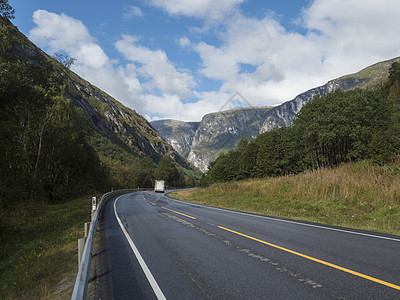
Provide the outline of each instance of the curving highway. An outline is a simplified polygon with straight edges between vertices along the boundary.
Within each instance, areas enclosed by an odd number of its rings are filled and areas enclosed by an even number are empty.
[[[94,275],[91,281],[95,283],[94,299],[400,299],[400,237],[382,234],[267,217],[186,203],[150,192],[138,192],[120,196],[109,201],[103,211],[100,221],[100,248],[94,255],[96,259]]]

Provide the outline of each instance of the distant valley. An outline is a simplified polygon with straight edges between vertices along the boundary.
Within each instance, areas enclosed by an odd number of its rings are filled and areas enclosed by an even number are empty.
[[[260,134],[273,129],[291,125],[297,114],[304,105],[316,96],[321,96],[339,89],[346,91],[358,88],[366,89],[381,85],[388,77],[389,68],[393,62],[400,61],[400,57],[378,63],[364,69],[359,72],[341,77],[330,81],[322,86],[314,88],[300,94],[293,99],[275,107],[248,107],[212,113],[205,115],[200,122],[186,122],[175,120],[162,120],[152,121],[151,124],[163,138],[169,142],[182,156],[202,171],[206,172],[210,163],[216,159],[219,155],[235,147],[238,141],[243,138],[253,139]]]

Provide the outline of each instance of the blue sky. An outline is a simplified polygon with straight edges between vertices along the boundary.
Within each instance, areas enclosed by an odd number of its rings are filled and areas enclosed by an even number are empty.
[[[77,59],[72,70],[150,120],[168,118],[190,121],[199,121],[204,114],[219,110],[234,95],[237,91],[253,106],[275,105],[292,99],[298,94],[339,76],[354,72],[376,62],[400,56],[400,37],[397,30],[400,26],[400,1],[396,0],[264,0],[116,0],[112,1],[76,0],[63,1],[47,0],[8,0],[16,10],[16,18],[12,21],[20,30],[47,53],[61,52]]]

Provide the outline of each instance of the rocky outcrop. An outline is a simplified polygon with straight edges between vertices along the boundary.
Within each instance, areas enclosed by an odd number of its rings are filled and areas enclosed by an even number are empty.
[[[186,122],[174,120],[159,120],[151,122],[151,124],[157,131],[160,135],[164,137],[168,137],[168,141],[173,147],[176,150],[182,155],[186,158],[190,151],[195,133],[199,126],[201,122]]]
[[[199,127],[196,131],[192,141],[191,149],[187,157],[187,159],[204,172],[208,169],[208,165],[222,153],[236,146],[237,142],[242,138],[253,139],[259,134],[264,120],[270,109],[267,107],[257,107],[253,108],[244,108],[215,113],[211,113],[204,116],[200,123]]]
[[[113,98],[73,73],[70,77],[71,84],[66,96],[84,110],[93,126],[104,136],[111,140],[115,143],[133,153],[140,156],[148,156],[156,163],[166,154],[170,155],[178,164],[187,169],[192,168],[183,156],[167,143],[161,135],[151,126],[149,122],[135,111],[124,106]]]
[[[209,163],[216,159],[219,154],[234,147],[241,138],[253,139],[260,133],[263,123],[272,107],[252,107],[250,108],[243,108],[208,114],[204,116],[200,122],[193,122],[189,123],[173,120],[152,121],[151,124],[170,144],[186,158],[203,172],[207,170]]]
[[[291,125],[300,109],[308,102],[312,100],[316,95],[321,96],[336,90],[340,89],[345,91],[357,88],[369,88],[381,85],[387,79],[389,68],[393,62],[400,61],[400,57],[387,61],[381,62],[366,68],[357,73],[341,77],[330,81],[322,86],[311,89],[297,96],[293,99],[275,107],[238,108],[233,110],[218,112],[205,115],[199,123],[188,123],[172,120],[150,122],[164,138],[180,153],[203,172],[207,171],[210,162],[214,160],[222,153],[234,148],[241,138],[253,139],[259,134],[272,130],[272,129]]]
[[[296,115],[305,104],[310,101],[316,96],[322,96],[326,94],[334,91],[338,89],[344,90],[344,91],[356,88],[366,80],[361,79],[351,78],[331,80],[326,84],[322,86],[315,88],[309,90],[297,96],[292,100],[284,103],[278,106],[273,108],[268,115],[263,123],[260,133],[263,133],[272,129],[281,127],[290,126],[293,122],[296,116]]]

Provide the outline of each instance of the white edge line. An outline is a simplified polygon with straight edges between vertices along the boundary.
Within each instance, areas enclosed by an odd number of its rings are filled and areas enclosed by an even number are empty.
[[[387,237],[369,234],[356,232],[340,229],[327,227],[323,226],[304,223],[276,218],[272,218],[270,217],[253,214],[250,214],[242,212],[236,211],[220,208],[192,203],[183,201],[168,197],[163,195],[164,197],[186,204],[194,206],[204,207],[222,211],[227,212],[238,214],[259,218],[266,219],[274,221],[289,223],[298,225],[311,227],[328,230],[341,232],[351,234],[359,235],[369,237],[382,239],[389,240],[397,242],[400,242],[400,239],[398,239]]]
[[[152,288],[158,299],[162,299],[166,300],[166,298],[158,285],[151,272],[147,266],[145,262],[137,248],[133,242],[127,231],[123,225],[119,217],[118,216],[116,209],[116,204],[119,199],[122,196],[120,196],[115,200],[114,205],[114,210],[115,216],[126,238],[136,257]]]

